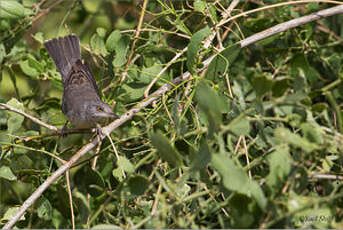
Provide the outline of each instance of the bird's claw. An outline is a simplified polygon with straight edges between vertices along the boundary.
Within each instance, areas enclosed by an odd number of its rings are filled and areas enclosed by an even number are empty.
[[[61,130],[61,135],[62,137],[66,137],[67,136],[67,132],[68,128],[67,127],[68,121],[67,121]]]
[[[95,135],[99,138],[99,142],[105,135],[102,130],[102,127],[98,124],[96,124],[95,131]]]

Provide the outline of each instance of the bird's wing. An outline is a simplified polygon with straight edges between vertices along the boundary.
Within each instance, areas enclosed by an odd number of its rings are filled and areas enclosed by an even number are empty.
[[[73,65],[71,70],[69,74],[68,75],[67,80],[65,83],[65,88],[72,88],[74,89],[80,87],[87,87],[91,89],[94,89],[98,96],[100,97],[100,93],[95,80],[88,65],[81,62],[81,60],[77,60],[75,64]]]

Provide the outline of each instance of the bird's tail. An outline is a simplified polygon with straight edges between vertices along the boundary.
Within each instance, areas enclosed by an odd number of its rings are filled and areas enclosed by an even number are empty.
[[[72,67],[76,62],[77,60],[81,60],[80,42],[78,37],[74,34],[63,37],[57,39],[55,38],[45,41],[44,44],[50,56],[51,56],[55,63],[59,72],[61,73],[63,83],[65,82],[68,75]]]

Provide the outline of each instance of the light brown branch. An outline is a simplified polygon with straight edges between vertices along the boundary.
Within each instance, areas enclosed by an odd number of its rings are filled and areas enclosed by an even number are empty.
[[[52,183],[64,173],[77,161],[83,156],[95,147],[99,141],[101,141],[108,135],[124,123],[128,121],[137,113],[141,110],[149,105],[154,101],[157,100],[160,96],[191,77],[191,73],[187,72],[182,75],[174,79],[171,84],[165,84],[162,86],[147,98],[142,101],[135,106],[119,118],[105,127],[102,128],[102,133],[105,135],[100,135],[100,138],[95,138],[89,143],[82,147],[76,154],[72,156],[68,162],[64,164],[51,175],[44,183],[39,186],[36,190],[23,204],[17,212],[6,224],[2,229],[10,229],[20,218],[25,212],[41,195]],[[198,70],[200,71],[207,67],[212,60],[216,55],[214,55],[204,61],[204,65],[202,69]]]
[[[47,124],[32,116],[24,112],[6,104],[0,103],[0,110],[8,110],[19,114],[24,116],[25,117],[29,119],[35,123],[48,129],[55,131],[59,130],[58,129],[57,127]]]
[[[332,4],[343,5],[343,2],[338,1],[326,0],[302,0],[298,1],[292,1],[274,4],[259,8],[247,11],[234,16],[226,20],[220,20],[222,21],[218,23],[217,27],[221,26],[231,21],[241,17],[246,16],[253,13],[257,13],[256,12],[268,9],[276,8],[277,7],[289,5],[302,4],[316,2],[328,3]]]
[[[125,69],[126,70],[131,62],[131,60],[133,56],[135,50],[135,46],[138,40],[138,39],[141,29],[143,22],[144,17],[146,8],[147,6],[148,0],[144,0],[141,13],[138,24],[134,39],[129,56],[129,57],[126,64]],[[126,71],[125,71],[121,78],[120,83],[122,83],[125,79],[127,75],[127,71]]]
[[[316,20],[326,17],[341,13],[343,13],[343,5],[339,5],[341,6],[338,6],[319,11],[306,16],[291,20],[287,22],[279,24],[268,29],[253,35],[241,41],[240,40],[241,47],[245,47],[249,45],[265,38],[269,37],[273,35],[304,24]]]

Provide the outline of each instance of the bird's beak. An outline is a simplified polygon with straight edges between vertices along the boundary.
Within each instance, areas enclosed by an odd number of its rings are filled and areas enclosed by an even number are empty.
[[[109,118],[113,118],[117,119],[120,117],[113,112],[109,112],[107,113],[106,113]]]

